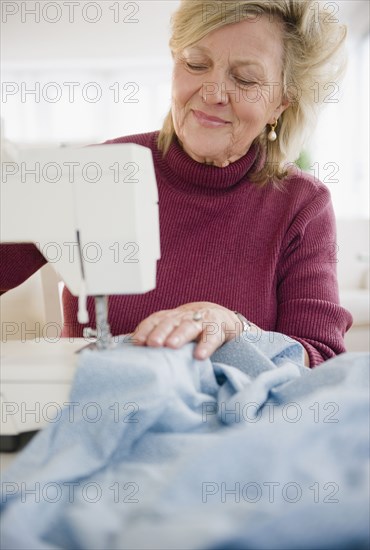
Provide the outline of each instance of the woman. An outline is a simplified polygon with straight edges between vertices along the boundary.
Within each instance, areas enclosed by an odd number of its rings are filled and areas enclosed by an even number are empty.
[[[209,357],[217,348],[243,331],[277,331],[301,342],[305,350],[305,364],[312,367],[345,350],[342,337],[351,324],[351,315],[339,305],[333,248],[335,244],[335,224],[329,191],[318,181],[286,163],[297,158],[318,106],[314,90],[339,78],[340,52],[346,31],[334,24],[326,12],[318,13],[317,3],[293,0],[247,1],[222,1],[183,0],[173,19],[173,32],[170,44],[174,60],[172,106],[161,131],[116,139],[106,143],[134,142],[151,148],[158,182],[162,257],[159,263],[156,290],[140,296],[114,296],[110,298],[110,321],[113,334],[134,332],[134,342],[139,345],[179,347],[193,340],[198,341],[193,354],[199,359]],[[3,246],[6,264],[2,271],[4,291],[19,284],[46,262],[33,245]],[[81,336],[83,327],[77,323],[77,301],[65,287],[63,296],[65,319],[64,336]],[[94,319],[94,303],[89,299],[88,307],[90,318]],[[23,266],[13,275],[18,260]]]

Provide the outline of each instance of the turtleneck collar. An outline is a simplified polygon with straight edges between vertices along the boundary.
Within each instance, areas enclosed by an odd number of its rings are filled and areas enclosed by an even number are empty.
[[[158,158],[160,169],[164,174],[167,181],[172,182],[175,188],[194,193],[200,192],[201,193],[207,190],[217,192],[217,190],[226,191],[238,185],[241,180],[245,178],[246,174],[256,167],[258,160],[258,156],[259,149],[258,145],[252,145],[246,154],[238,160],[223,168],[205,164],[196,161],[189,156],[182,148],[176,138],[172,143],[164,159],[162,153],[158,151]]]

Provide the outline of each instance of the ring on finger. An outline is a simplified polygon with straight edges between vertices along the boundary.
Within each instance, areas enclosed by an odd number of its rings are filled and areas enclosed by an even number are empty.
[[[203,316],[202,317],[202,312],[198,310],[193,313],[192,320],[197,322],[202,320]]]

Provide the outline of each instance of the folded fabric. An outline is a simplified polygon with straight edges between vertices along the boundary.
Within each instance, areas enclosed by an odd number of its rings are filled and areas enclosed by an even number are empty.
[[[35,437],[4,475],[2,483],[1,524],[2,547],[12,549],[108,549],[293,548],[361,548],[369,542],[368,519],[369,358],[367,354],[344,354],[323,364],[311,371],[303,366],[303,349],[301,345],[277,333],[262,333],[257,341],[243,340],[226,344],[207,361],[193,360],[193,343],[179,350],[138,348],[124,341],[115,349],[98,353],[88,350],[81,354],[69,401],[59,420]]]

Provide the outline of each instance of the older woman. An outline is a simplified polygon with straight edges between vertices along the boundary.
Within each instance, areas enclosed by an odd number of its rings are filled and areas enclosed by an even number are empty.
[[[318,12],[313,2],[296,0],[243,1],[239,2],[221,1],[183,0],[173,19],[173,32],[170,44],[174,60],[172,106],[161,131],[115,139],[106,143],[134,142],[152,149],[158,183],[162,257],[159,263],[156,290],[140,296],[113,296],[110,300],[110,320],[113,334],[133,332],[138,345],[179,347],[196,339],[195,357],[206,358],[225,342],[240,335],[241,331],[277,331],[300,342],[305,347],[306,366],[314,366],[344,350],[343,337],[351,322],[351,315],[339,305],[335,261],[335,224],[329,191],[323,184],[289,164],[297,158],[306,134],[319,106],[313,90],[339,78],[339,53],[346,33],[327,14]],[[20,282],[46,262],[34,246],[18,245],[16,252],[22,259],[22,267],[14,278],[14,246],[7,249],[13,253],[2,273],[4,291]],[[65,315],[64,335],[81,336],[83,327],[77,323],[77,301],[65,287],[63,296]],[[88,305],[90,318],[94,318],[93,300]]]

